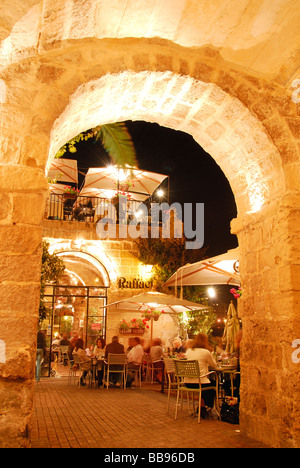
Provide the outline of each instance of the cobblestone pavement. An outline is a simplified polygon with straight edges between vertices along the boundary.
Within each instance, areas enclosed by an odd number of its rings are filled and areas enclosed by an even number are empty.
[[[174,421],[175,397],[172,395],[169,415],[166,411],[167,405],[167,393],[161,394],[159,384],[148,385],[143,383],[142,388],[132,387],[125,390],[121,388],[91,388],[68,384],[67,377],[43,378],[35,387],[35,391],[32,436],[32,448],[264,448],[264,445],[242,435],[239,431],[239,426],[213,419],[203,420],[198,424],[196,416],[188,414],[187,407],[179,412],[178,419]]]

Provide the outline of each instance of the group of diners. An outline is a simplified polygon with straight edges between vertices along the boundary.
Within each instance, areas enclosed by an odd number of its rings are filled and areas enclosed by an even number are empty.
[[[143,359],[144,351],[139,337],[134,337],[130,338],[129,345],[125,352],[124,345],[119,342],[118,336],[113,336],[111,343],[106,344],[104,338],[100,337],[96,339],[95,345],[90,345],[88,348],[84,349],[84,344],[82,339],[78,338],[73,341],[71,339],[70,345],[75,347],[72,351],[72,356],[77,355],[81,363],[81,367],[83,371],[80,382],[81,385],[85,386],[85,378],[91,367],[91,362],[95,357],[97,360],[97,371],[96,375],[97,385],[100,388],[103,384],[104,365],[103,361],[107,361],[109,354],[126,354],[127,368],[127,378],[126,385],[127,387],[131,386],[135,378],[134,374],[130,371],[135,371],[139,369]],[[110,385],[121,386],[121,373],[110,373]]]
[[[126,354],[127,368],[127,377],[126,386],[130,387],[135,379],[135,375],[134,371],[138,370],[143,362],[145,354],[149,355],[153,368],[156,369],[155,378],[159,383],[164,377],[164,366],[163,359],[169,355],[163,349],[160,338],[153,339],[151,347],[143,348],[143,343],[138,336],[129,338],[128,345],[126,352],[123,344],[119,342],[118,336],[113,336],[111,342],[106,344],[105,339],[101,337],[96,338],[95,343],[84,349],[84,341],[75,332],[68,345],[70,361],[73,361],[75,353],[81,363],[82,374],[80,380],[81,385],[85,386],[85,377],[91,369],[91,364],[93,360],[97,359],[97,366],[95,376],[98,388],[105,384],[103,380],[104,375],[104,362],[107,361],[109,354]],[[213,356],[209,345],[207,335],[199,333],[194,339],[184,343],[174,341],[171,353],[185,359],[198,361],[201,376],[201,388],[210,387],[211,383],[208,377],[204,377],[210,370],[219,368]],[[214,390],[208,390],[203,393],[203,398],[207,407],[212,408],[215,395]],[[109,385],[121,386],[122,373],[109,373],[110,378]],[[192,379],[185,378],[186,386],[192,388],[196,388],[200,385],[197,379]]]

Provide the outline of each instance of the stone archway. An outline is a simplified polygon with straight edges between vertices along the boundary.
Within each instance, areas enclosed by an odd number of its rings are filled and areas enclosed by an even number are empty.
[[[32,404],[36,322],[38,314],[41,223],[47,189],[44,173],[48,158],[53,156],[62,134],[66,140],[86,128],[86,121],[97,123],[128,119],[143,119],[188,132],[215,158],[229,180],[237,202],[238,218],[231,223],[239,239],[244,292],[240,310],[244,325],[242,356],[243,384],[242,388],[241,427],[244,432],[274,446],[299,446],[299,386],[298,367],[292,360],[292,342],[300,336],[300,325],[296,312],[299,305],[299,231],[297,224],[299,209],[299,118],[287,86],[296,72],[296,52],[292,42],[287,43],[288,27],[298,23],[291,6],[287,13],[278,7],[266,32],[262,26],[265,6],[257,5],[254,16],[247,21],[245,5],[241,2],[232,22],[225,25],[226,11],[220,4],[212,20],[209,4],[204,12],[191,2],[178,1],[176,15],[167,3],[165,11],[144,1],[141,10],[132,6],[110,9],[110,2],[103,2],[101,12],[96,1],[54,4],[49,0],[42,3],[28,0],[22,9],[12,13],[5,30],[8,37],[1,50],[2,66],[0,136],[1,242],[0,328],[5,347],[5,365],[0,364],[2,395],[7,396],[2,407],[9,416],[0,427],[5,443],[24,446],[28,445]],[[277,29],[280,46],[276,53],[271,54],[272,38],[278,22],[283,26]],[[94,23],[89,14],[77,24],[76,12],[86,11],[87,6],[96,13]],[[102,97],[104,106],[94,106],[93,96]],[[111,16],[107,25],[101,22],[103,12]],[[147,28],[142,27],[138,19],[147,15]],[[241,33],[250,25],[251,33],[248,39]],[[214,32],[211,25],[217,22],[221,28]],[[204,27],[199,29],[198,15]],[[254,54],[258,46],[262,53]],[[147,29],[147,38],[142,37]]]
[[[238,209],[238,219],[233,221],[233,228],[238,235],[242,253],[241,266],[244,294],[240,310],[244,325],[242,364],[243,380],[241,413],[242,429],[261,440],[266,440],[266,428],[270,422],[269,415],[281,406],[283,398],[286,402],[286,411],[291,412],[293,392],[287,394],[279,390],[289,374],[290,337],[296,332],[293,312],[288,318],[281,315],[283,304],[292,298],[281,289],[279,274],[284,275],[281,282],[288,282],[289,272],[284,272],[281,260],[282,247],[276,226],[282,230],[289,207],[281,208],[279,217],[274,209],[284,203],[285,181],[280,155],[261,123],[241,102],[224,92],[214,84],[200,82],[189,77],[167,72],[128,72],[109,75],[81,86],[71,98],[68,106],[54,124],[50,149],[50,159],[63,142],[60,136],[66,131],[69,139],[86,128],[102,123],[136,118],[151,121],[188,132],[210,153],[221,167],[229,180],[235,196]],[[269,360],[267,364],[262,363],[261,355],[268,350],[277,357]],[[274,441],[282,427],[281,422],[270,438]],[[82,110],[89,102],[89,115],[83,115]],[[282,374],[279,378],[278,360],[279,356]],[[268,390],[273,385],[276,396]],[[252,387],[258,388],[255,395]],[[260,412],[260,418],[253,412]],[[261,289],[257,292],[257,283]],[[281,331],[279,339],[278,327]]]

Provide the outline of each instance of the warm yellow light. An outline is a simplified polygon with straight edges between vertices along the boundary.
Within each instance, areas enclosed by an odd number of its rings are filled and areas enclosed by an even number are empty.
[[[135,217],[138,218],[142,216],[143,212],[144,211],[140,210],[136,212],[135,213]]]
[[[214,288],[210,287],[207,291],[210,298],[214,298],[216,294]]]
[[[164,191],[161,189],[160,188],[157,192],[158,197],[162,197],[164,195]]]
[[[151,273],[153,266],[154,265],[148,264],[144,266],[145,268],[145,272],[147,273]]]

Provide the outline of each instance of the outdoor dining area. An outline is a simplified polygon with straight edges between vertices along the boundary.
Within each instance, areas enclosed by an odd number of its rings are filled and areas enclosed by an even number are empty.
[[[168,176],[138,169],[132,167],[122,168],[115,166],[89,168],[84,176],[83,181],[79,187],[79,171],[77,165],[77,160],[64,159],[60,158],[53,161],[48,173],[50,196],[48,201],[47,214],[47,219],[71,221],[98,222],[104,215],[113,223],[118,223],[118,209],[120,198],[126,201],[127,217],[127,222],[136,219],[140,219],[143,213],[140,207],[141,203],[148,203],[152,201],[153,193],[157,195],[158,201],[164,196],[168,199]]]
[[[153,336],[153,322],[159,319],[160,314],[155,314],[154,311],[166,314],[177,314],[185,310],[202,310],[203,306],[166,294],[151,292],[137,295],[110,304],[106,307],[118,307],[124,310],[147,310],[147,318],[150,329],[150,343],[145,345],[140,336],[130,336],[126,350],[118,335],[113,336],[111,343],[106,343],[103,337],[99,337],[84,349],[83,340],[77,335],[73,337],[66,352],[65,348],[60,353],[60,366],[67,362],[68,384],[98,391],[117,389],[128,392],[132,387],[141,389],[147,387],[167,395],[166,408],[169,413],[173,407],[175,421],[179,416],[179,409],[187,409],[189,413],[197,415],[198,423],[203,418],[213,418],[237,424],[239,420],[239,394],[240,380],[239,357],[239,345],[241,338],[241,328],[233,302],[228,307],[228,317],[223,336],[223,347],[212,345],[204,333],[200,333],[183,341],[177,338],[173,340],[170,347],[160,339]]]
[[[166,406],[166,412],[174,411],[174,419],[179,417],[179,408],[195,414],[199,423],[204,418],[222,419],[234,423],[238,423],[238,411],[240,376],[237,353],[232,353],[230,358],[226,353],[217,354],[201,348],[210,355],[210,366],[200,359],[191,359],[191,353],[197,355],[200,348],[192,348],[198,340],[204,338],[201,334],[194,339],[186,343],[174,342],[174,348],[165,351],[159,339],[154,339],[151,348],[146,353],[143,348],[139,337],[132,337],[130,349],[125,351],[117,336],[113,337],[112,343],[102,348],[99,337],[96,345],[84,350],[80,339],[73,340],[74,351],[70,355],[70,346],[61,350],[59,359],[56,368],[61,367],[61,371],[68,379],[68,385],[82,388],[93,389],[93,391],[109,391],[116,389],[129,392],[132,387],[139,389],[148,388],[167,395]],[[139,361],[132,361],[132,355],[141,357]],[[107,352],[111,349],[120,351],[115,353]],[[102,344],[106,344],[102,338]],[[159,355],[160,359],[154,359]]]

